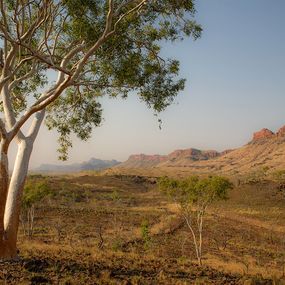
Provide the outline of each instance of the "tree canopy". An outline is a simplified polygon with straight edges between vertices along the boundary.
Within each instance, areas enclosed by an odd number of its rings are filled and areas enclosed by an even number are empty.
[[[166,177],[162,177],[158,182],[158,186],[160,190],[168,195],[174,202],[178,204],[180,212],[192,236],[197,258],[199,265],[202,265],[202,254],[203,232],[203,222],[204,216],[209,205],[210,205],[215,201],[228,199],[228,190],[233,187],[232,183],[226,178],[219,176],[211,176],[203,178],[196,176],[191,176],[184,179],[175,179]]]
[[[165,193],[171,198],[178,203],[183,207],[190,205],[191,211],[193,206],[198,210],[205,211],[206,207],[215,201],[222,200],[226,200],[228,197],[228,190],[233,187],[232,183],[226,178],[219,176],[211,176],[204,178],[200,178],[197,176],[191,176],[184,179],[175,179],[166,177],[162,177],[159,181],[158,185],[160,190]]]
[[[23,188],[25,183],[34,143],[44,119],[49,129],[55,129],[59,132],[60,159],[66,159],[68,150],[72,145],[71,136],[72,132],[83,140],[89,139],[93,127],[100,125],[102,118],[102,108],[100,102],[101,96],[119,97],[126,98],[130,93],[135,94],[158,114],[169,105],[184,86],[184,80],[179,77],[179,61],[162,57],[161,49],[164,43],[178,41],[190,36],[196,39],[201,35],[201,28],[194,20],[195,8],[192,0],[0,0],[0,113],[0,258],[13,258],[17,255],[16,245]],[[13,170],[10,176],[8,161],[8,150],[13,140],[17,143],[18,148]]]
[[[178,92],[184,88],[185,79],[179,78],[179,62],[174,59],[161,57],[161,50],[164,43],[179,41],[191,36],[194,40],[201,36],[202,27],[194,21],[195,9],[193,0],[31,0],[6,0],[1,2],[0,30],[2,78],[0,82],[1,91],[5,88],[5,94],[2,92],[2,108],[13,137],[19,134],[21,128],[33,114],[43,109],[47,110],[46,123],[49,129],[55,129],[59,132],[60,158],[65,160],[68,149],[71,145],[70,136],[73,132],[81,139],[85,140],[89,138],[93,127],[100,125],[102,118],[102,110],[99,98],[103,96],[118,97],[127,97],[132,91],[156,113],[163,111],[174,99]],[[3,122],[1,129],[4,134]],[[56,80],[51,82],[56,75]]]

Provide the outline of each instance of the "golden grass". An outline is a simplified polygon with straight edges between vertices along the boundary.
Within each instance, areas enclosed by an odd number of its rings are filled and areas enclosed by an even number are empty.
[[[154,282],[161,280],[162,284],[178,284],[185,281],[183,276],[191,276],[191,269],[197,272],[193,242],[186,226],[180,227],[179,210],[176,204],[170,202],[156,190],[155,186],[147,182],[139,182],[131,176],[125,177],[94,175],[73,175],[66,177],[50,177],[50,182],[56,192],[63,184],[83,194],[86,189],[91,189],[88,200],[74,202],[72,197],[61,197],[39,205],[36,209],[35,235],[32,240],[20,235],[19,246],[21,256],[26,258],[53,259],[57,262],[64,263],[76,262],[78,267],[88,268],[88,264],[94,263],[103,264],[100,277],[104,280],[114,281],[110,274],[120,274],[118,268],[122,267],[129,274],[133,274],[132,281],[137,283],[138,274],[145,275],[142,279],[147,283],[148,278]],[[276,184],[269,182],[266,184],[242,185],[233,189],[227,202],[219,203],[212,206],[205,218],[204,239],[204,264],[210,267],[209,271],[217,270],[234,274],[248,274],[253,275],[260,274],[267,278],[275,276],[280,277],[283,269],[285,252],[283,241],[285,216],[285,202],[280,203],[280,196],[271,194],[277,193]],[[148,221],[149,227],[149,243],[142,237],[142,221]],[[104,241],[102,250],[98,248],[100,227]],[[89,277],[80,272],[79,275],[88,283]],[[112,199],[113,190],[117,191],[118,199]],[[50,278],[55,281],[54,271]],[[174,283],[166,283],[167,278]],[[61,230],[60,236],[57,229]]]

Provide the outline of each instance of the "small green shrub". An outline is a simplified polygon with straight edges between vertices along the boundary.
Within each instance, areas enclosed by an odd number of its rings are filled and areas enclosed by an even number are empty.
[[[35,181],[32,179],[27,182],[24,188],[22,202],[22,206],[21,210],[20,219],[22,224],[24,235],[31,237],[33,236],[34,228],[35,206],[38,203],[48,196],[50,196],[52,192],[51,189],[48,184],[45,180]]]
[[[151,243],[150,228],[148,220],[144,220],[143,222],[142,220],[141,227],[141,236],[143,240],[144,244],[144,248],[147,249],[149,248]]]
[[[203,220],[208,206],[215,201],[222,200],[226,200],[228,197],[228,190],[233,187],[232,183],[226,178],[218,176],[210,176],[206,178],[200,178],[197,176],[191,176],[185,179],[174,179],[166,177],[159,179],[158,184],[159,189],[170,197],[172,201],[178,204],[180,209],[181,214],[188,228],[193,239],[197,258],[199,265],[202,265],[202,253],[203,231]]]

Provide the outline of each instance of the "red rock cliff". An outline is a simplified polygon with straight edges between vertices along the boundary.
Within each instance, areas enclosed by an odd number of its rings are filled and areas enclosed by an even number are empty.
[[[285,136],[285,124],[284,126],[280,128],[276,134],[278,135],[276,136]]]
[[[259,140],[260,139],[269,138],[274,136],[274,133],[270,130],[265,128],[259,131],[254,133],[253,136],[253,141]]]

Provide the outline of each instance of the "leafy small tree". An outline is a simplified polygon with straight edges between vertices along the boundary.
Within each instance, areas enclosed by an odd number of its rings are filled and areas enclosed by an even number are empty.
[[[203,220],[207,209],[209,205],[218,200],[223,200],[227,199],[227,193],[228,189],[232,188],[232,184],[228,179],[217,176],[213,176],[206,178],[200,178],[197,176],[192,176],[185,179],[179,180],[166,177],[161,178],[158,183],[159,189],[168,195],[173,201],[179,205],[180,212],[187,225],[187,226],[191,233],[193,240],[197,258],[199,265],[202,265],[202,254],[203,232]]]
[[[34,228],[35,206],[47,196],[51,194],[51,190],[47,183],[43,181],[39,182],[36,182],[36,184],[33,180],[32,182],[28,182],[24,189],[22,201],[22,205],[20,217],[24,233],[24,235],[31,237],[33,236]]]

